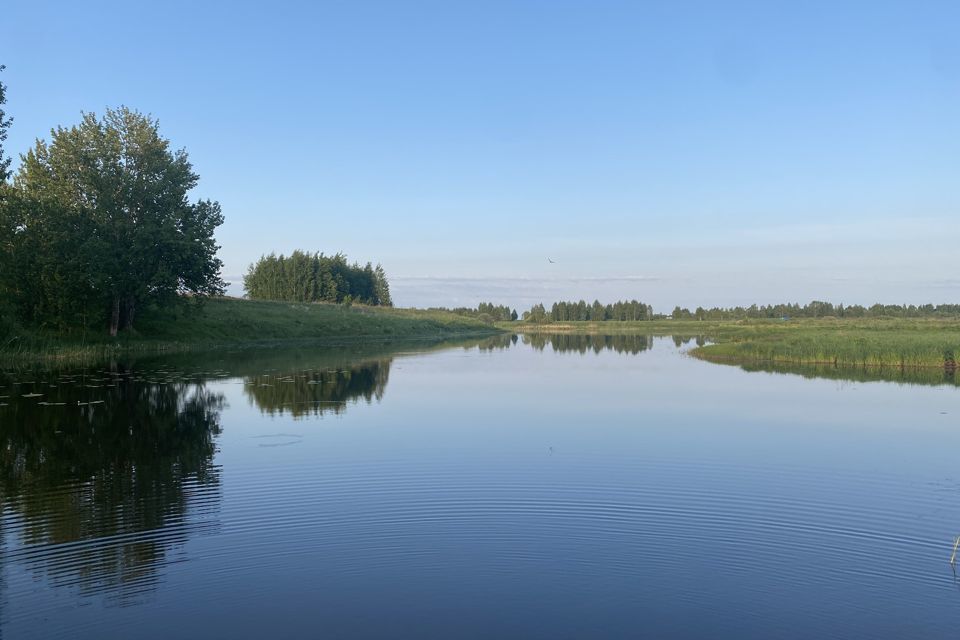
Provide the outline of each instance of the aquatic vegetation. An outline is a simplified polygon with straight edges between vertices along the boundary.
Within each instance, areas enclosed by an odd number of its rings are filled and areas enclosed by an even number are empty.
[[[732,329],[719,327],[705,331],[714,343],[693,349],[693,355],[712,361],[761,362],[828,365],[845,367],[932,368],[956,370],[955,354],[960,348],[960,324],[955,320],[880,320],[850,321],[835,320],[831,321],[806,321]]]
[[[564,322],[545,325],[518,325],[514,329],[528,335],[548,334],[605,335],[663,335],[695,337],[697,346],[690,351],[691,355],[710,361],[739,363],[758,362],[793,364],[868,367],[911,368],[930,367],[948,370],[957,369],[956,354],[960,353],[960,318],[921,318],[915,319],[881,318],[855,319],[822,318],[791,320],[744,320],[726,321],[668,320],[608,323],[588,322]]]

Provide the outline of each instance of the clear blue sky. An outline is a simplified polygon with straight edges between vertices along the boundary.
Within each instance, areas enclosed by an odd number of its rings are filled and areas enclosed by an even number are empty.
[[[822,299],[848,303],[960,301],[960,276],[955,265],[960,229],[960,10],[959,2],[520,2],[45,2],[14,0],[2,8],[0,59],[14,123],[6,147],[15,157],[55,125],[76,123],[81,113],[124,104],[159,117],[163,134],[188,151],[201,180],[196,195],[221,201],[227,221],[218,233],[226,276],[235,280],[261,253],[305,248],[383,263],[401,305],[460,305],[487,299],[524,307],[540,299],[637,297],[662,310],[685,306]]]

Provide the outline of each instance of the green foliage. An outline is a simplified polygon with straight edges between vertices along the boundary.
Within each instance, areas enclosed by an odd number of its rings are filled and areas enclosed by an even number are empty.
[[[485,302],[479,304],[477,308],[459,307],[451,309],[443,308],[431,308],[432,311],[448,312],[468,317],[475,318],[487,323],[502,322],[509,322],[517,320],[517,312],[508,306]]]
[[[539,303],[532,307],[528,312],[524,312],[523,317],[523,321],[538,324],[551,321],[545,309],[543,304]]]
[[[649,320],[652,316],[652,309],[647,305],[636,300],[622,301],[605,305],[596,300],[589,306],[584,300],[577,302],[556,302],[551,306],[550,319],[556,322],[575,321],[620,321],[618,322]]]
[[[356,263],[350,265],[342,253],[327,257],[321,253],[309,253],[296,250],[289,256],[270,254],[262,257],[249,267],[244,279],[244,286],[247,296],[253,300],[267,300],[297,302],[357,303],[378,306],[393,306],[386,274],[380,264],[375,268],[369,263],[362,267]]]
[[[72,327],[109,324],[111,336],[120,328],[132,329],[136,311],[148,303],[167,304],[188,295],[196,298],[222,294],[224,285],[218,274],[223,263],[218,258],[213,232],[224,221],[218,204],[209,200],[190,203],[186,194],[199,182],[184,151],[171,151],[155,120],[126,108],[108,110],[102,118],[86,113],[78,126],[53,130],[51,143],[40,140],[25,156],[12,188],[0,203],[0,292],[14,303],[20,316],[31,325],[68,329]]]
[[[596,300],[591,304],[581,300],[577,302],[569,301],[554,302],[548,313],[542,304],[535,305],[530,311],[524,313],[523,317],[525,321],[536,322],[604,322],[609,321],[626,322],[652,320],[653,312],[651,307],[637,300],[621,301],[605,305]]]
[[[10,157],[5,157],[5,155],[2,143],[7,139],[7,132],[12,122],[12,118],[8,117],[2,107],[6,102],[6,86],[0,81],[0,182],[6,181],[9,176],[9,168],[11,161]],[[0,65],[0,72],[5,69],[5,65]]]

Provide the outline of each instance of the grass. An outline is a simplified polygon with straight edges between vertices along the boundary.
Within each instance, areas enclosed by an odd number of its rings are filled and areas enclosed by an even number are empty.
[[[5,338],[0,345],[0,362],[47,360],[82,362],[123,353],[180,352],[234,345],[285,344],[300,342],[331,344],[407,339],[441,339],[458,336],[487,335],[499,332],[497,328],[474,319],[443,312],[342,305],[254,301],[232,298],[220,298],[207,301],[204,305],[148,310],[137,320],[135,332],[124,332],[113,340],[103,332],[67,335],[39,332],[29,332]]]
[[[960,318],[930,319],[847,319],[826,318],[822,319],[713,321],[593,322],[548,323],[539,325],[522,324],[520,330],[535,333],[644,333],[648,335],[702,335],[711,343],[692,350],[692,355],[714,362],[749,363],[769,363],[855,367],[921,368],[955,369],[960,352]]]
[[[710,343],[691,350],[692,355],[709,361],[740,364],[761,363],[847,367],[955,369],[960,350],[960,319],[798,319],[794,320],[587,322],[485,324],[475,319],[441,311],[259,301],[224,298],[207,301],[203,306],[148,311],[138,321],[136,331],[111,339],[100,332],[82,337],[35,333],[6,338],[0,345],[0,362],[43,360],[79,362],[125,353],[183,352],[232,345],[311,343],[318,344],[344,344],[423,338],[436,340],[473,335],[488,335],[501,330],[535,334],[648,335],[702,336]]]
[[[879,319],[875,320],[813,320],[785,323],[779,326],[718,332],[716,343],[697,348],[693,354],[710,361],[761,362],[812,365],[828,365],[840,367],[923,368],[956,369],[956,356],[960,351],[960,320],[913,320]]]

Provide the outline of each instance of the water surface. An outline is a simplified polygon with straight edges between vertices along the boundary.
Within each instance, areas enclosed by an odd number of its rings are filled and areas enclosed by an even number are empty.
[[[401,344],[140,359],[77,371],[7,373],[0,380],[0,493],[1,503],[0,632],[3,638],[204,637],[718,638],[953,638],[960,618],[960,586],[947,562],[953,538],[960,533],[960,476],[955,472],[960,444],[960,393],[952,383],[920,385],[835,375],[833,379],[748,371],[682,356],[686,338],[541,336],[446,345]]]

